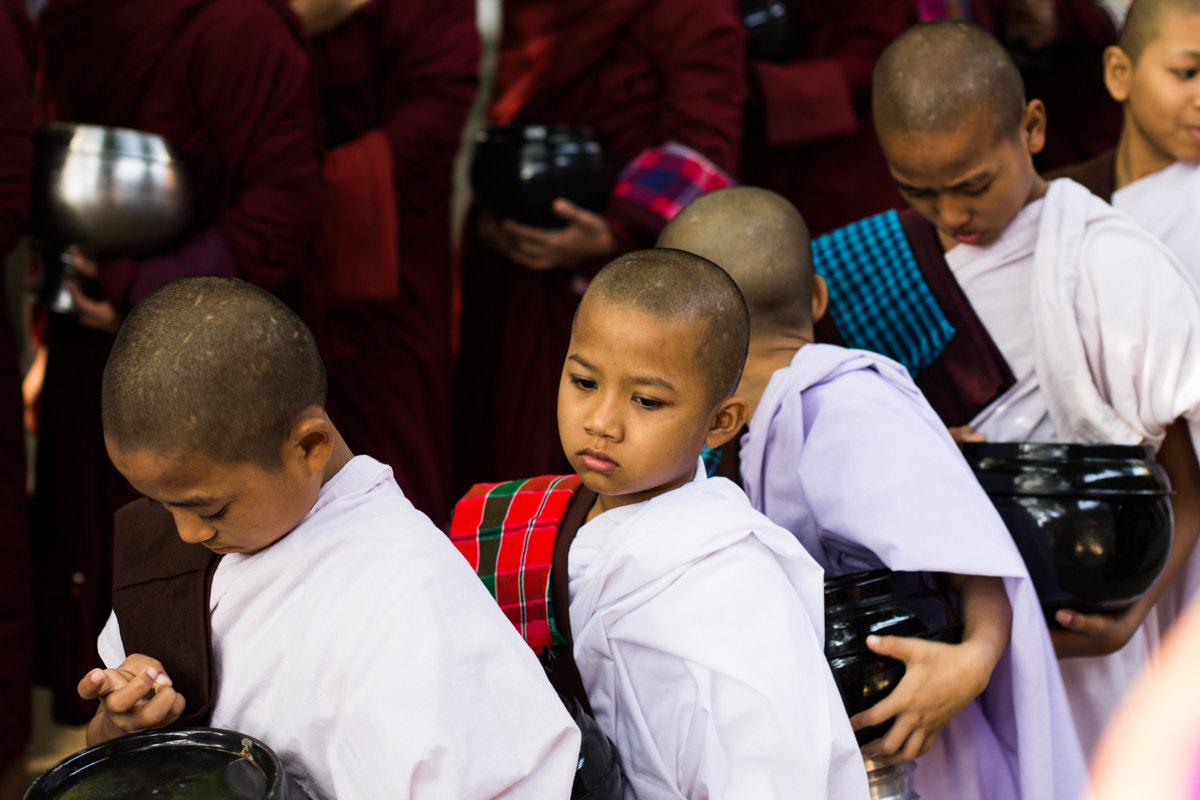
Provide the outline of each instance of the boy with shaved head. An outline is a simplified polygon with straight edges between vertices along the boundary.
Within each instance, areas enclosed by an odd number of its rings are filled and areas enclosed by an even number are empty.
[[[247,284],[223,278],[189,278],[169,284],[149,295],[127,318],[105,369],[102,402],[106,446],[115,466],[145,498],[118,514],[114,612],[100,637],[100,653],[108,669],[90,671],[79,683],[79,695],[100,703],[88,730],[88,744],[180,721],[233,729],[262,739],[278,753],[290,778],[312,798],[444,797],[568,797],[579,751],[579,735],[530,654],[439,530],[402,495],[388,467],[366,456],[353,456],[323,409],[327,379],[312,336],[296,315],[272,295]]]
[[[831,576],[882,568],[949,574],[959,594],[965,626],[963,643],[956,645],[882,636],[872,649],[906,663],[906,675],[889,697],[851,721],[859,729],[896,717],[887,735],[863,746],[864,756],[900,762],[919,756],[914,785],[922,798],[1076,798],[1083,786],[1085,769],[1053,650],[1033,587],[1013,541],[937,416],[899,364],[873,353],[814,343],[813,321],[824,313],[827,296],[823,280],[813,275],[808,234],[802,217],[784,198],[762,189],[732,188],[701,197],[684,209],[664,230],[659,245],[692,251],[722,265],[743,291],[752,320],[749,352],[738,392],[752,410],[747,434],[724,449],[738,459],[740,477],[754,506],[794,534]]]
[[[596,720],[617,745],[628,780],[626,798],[866,798],[865,771],[823,650],[822,570],[790,534],[753,509],[742,492],[728,480],[707,478],[699,456],[704,446],[718,447],[736,434],[746,419],[746,404],[733,395],[742,371],[749,331],[746,306],[734,282],[717,266],[692,254],[658,248],[624,255],[598,273],[577,310],[558,395],[559,437],[576,476],[476,487],[459,503],[451,535],[503,602],[504,562],[550,543],[567,556],[553,567],[567,570],[567,598],[540,643],[527,633],[531,645],[553,648],[552,639],[573,635],[572,655]],[[488,519],[504,519],[498,547],[488,530]],[[529,615],[513,613],[509,618],[528,629]]]
[[[816,270],[831,280],[831,307],[838,329],[859,336],[874,320],[864,320],[863,309],[887,308],[878,327],[895,329],[916,363],[914,372],[933,370],[955,339],[970,339],[990,359],[962,360],[933,380],[930,394],[959,397],[984,368],[1000,379],[973,383],[993,390],[975,394],[970,416],[940,415],[950,424],[969,423],[978,434],[995,441],[1048,441],[1161,445],[1160,458],[1176,486],[1186,486],[1195,470],[1195,451],[1180,444],[1178,432],[1200,422],[1200,307],[1194,283],[1159,240],[1070,180],[1044,181],[1033,168],[1032,159],[1044,140],[1045,111],[1039,100],[1025,100],[1018,72],[997,41],[981,30],[960,22],[917,26],[898,38],[881,57],[875,84],[876,129],[893,177],[908,202],[926,221],[904,227],[901,243],[911,245],[912,268],[891,265],[882,273],[873,259],[848,260],[836,232],[813,246],[821,254]],[[1175,543],[1165,572],[1149,593],[1115,616],[1059,610],[1052,632],[1077,726],[1087,750],[1154,643],[1151,629],[1141,624],[1190,554],[1197,533],[1184,514],[1176,514]],[[911,288],[893,295],[879,278],[883,273]],[[864,223],[850,234],[864,242],[879,241]]]

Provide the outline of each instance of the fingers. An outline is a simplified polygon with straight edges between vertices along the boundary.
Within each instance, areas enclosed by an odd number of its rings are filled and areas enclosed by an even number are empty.
[[[120,328],[121,320],[120,316],[112,305],[105,301],[95,301],[84,294],[74,282],[65,280],[64,284],[73,297],[77,310],[79,321],[85,325],[106,332],[115,334]]]
[[[931,652],[934,648],[932,643],[920,639],[906,637],[869,635],[866,640],[867,647],[877,654],[893,658],[903,662],[907,665],[916,659]]]
[[[554,201],[553,208],[554,212],[569,223],[593,230],[604,224],[603,218],[593,212],[575,205],[565,198],[559,198]]]
[[[116,687],[114,681],[104,669],[93,669],[82,678],[77,687],[77,691],[80,697],[86,700],[95,700],[113,691]]]

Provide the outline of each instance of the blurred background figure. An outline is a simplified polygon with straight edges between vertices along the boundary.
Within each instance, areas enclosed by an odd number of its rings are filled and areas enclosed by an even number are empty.
[[[24,436],[21,423],[21,398],[16,333],[8,314],[9,305],[0,282],[0,800],[18,800],[24,789],[24,755],[30,734],[31,714],[31,678],[33,619],[31,569],[27,523]],[[32,169],[33,88],[35,33],[20,0],[0,0],[0,262],[12,251],[26,230],[29,201],[29,181]]]
[[[284,0],[51,0],[37,19],[44,49],[46,101],[58,120],[138,129],[163,136],[190,168],[193,208],[192,225],[179,240],[151,256],[121,256],[98,263],[78,258],[76,270],[99,279],[100,297],[89,297],[72,287],[79,314],[49,313],[44,342],[48,353],[41,393],[32,524],[36,586],[36,677],[54,690],[54,715],[62,723],[89,720],[96,704],[80,700],[75,691],[79,676],[98,663],[95,640],[110,608],[112,514],[133,495],[110,464],[103,444],[99,411],[100,376],[115,332],[124,314],[149,291],[175,278],[199,274],[237,276],[275,292],[314,324],[319,321],[319,298],[313,244],[320,221],[322,184],[318,141],[319,127],[302,30]]]
[[[600,136],[615,169],[641,171],[645,164],[632,164],[644,151],[673,143],[684,146],[689,170],[734,173],[739,160],[744,82],[744,36],[734,0],[512,0],[503,5],[503,30],[488,121],[496,125],[591,125]],[[611,199],[599,213],[564,202],[554,208],[565,227],[555,231],[499,220],[475,206],[466,222],[461,254],[462,290],[461,352],[455,385],[454,452],[457,491],[479,481],[568,470],[557,433],[555,400],[572,317],[588,278],[615,254],[652,245],[666,219]]]
[[[453,271],[450,226],[452,167],[466,118],[476,94],[480,44],[476,27],[475,0],[434,0],[422,3],[378,0],[292,0],[311,37],[314,68],[320,85],[326,149],[326,208],[320,256],[335,288],[328,290],[326,361],[330,379],[329,410],[354,453],[370,455],[390,465],[406,496],[440,526],[447,521],[452,503],[450,488],[450,415],[453,355],[451,350]]]

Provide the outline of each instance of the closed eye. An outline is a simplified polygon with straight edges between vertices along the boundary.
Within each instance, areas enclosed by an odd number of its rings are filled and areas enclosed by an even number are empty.
[[[969,196],[978,196],[983,194],[991,187],[992,183],[990,181],[978,187],[967,188],[962,190],[963,193]]]
[[[206,516],[204,515],[198,515],[201,521],[207,523],[215,522],[223,517],[228,507],[225,507],[211,515]]]
[[[633,402],[649,410],[653,410],[661,408],[665,405],[664,401],[642,396],[633,396]]]
[[[1196,76],[1198,71],[1195,69],[1174,69],[1170,71],[1177,77],[1183,80],[1190,80]]]
[[[596,388],[596,381],[584,377],[571,375],[570,379],[570,383],[575,386],[583,390],[591,390]]]

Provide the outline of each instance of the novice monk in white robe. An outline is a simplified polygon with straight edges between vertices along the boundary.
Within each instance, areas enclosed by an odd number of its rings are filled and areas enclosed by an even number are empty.
[[[1162,240],[1185,267],[1195,282],[1200,283],[1200,225],[1196,222],[1200,203],[1200,3],[1195,0],[1136,0],[1131,7],[1118,45],[1107,48],[1104,58],[1105,78],[1110,94],[1124,106],[1124,122],[1117,148],[1089,163],[1065,170],[1059,174],[1076,179]],[[1161,599],[1157,609],[1163,630],[1200,591],[1200,555],[1194,551],[1183,571]],[[1200,526],[1200,484],[1186,486],[1174,475],[1176,495],[1175,516],[1187,515],[1193,527]]]
[[[918,757],[914,786],[925,800],[1077,799],[1086,782],[1086,768],[1040,604],[1013,540],[935,412],[900,365],[877,354],[812,342],[814,321],[825,312],[825,282],[815,277],[805,222],[785,199],[764,190],[745,187],[712,192],[689,205],[664,230],[659,244],[696,253],[724,266],[741,288],[752,316],[749,353],[738,394],[752,406],[751,421],[737,453],[741,478],[752,504],[795,535],[831,576],[878,569],[948,573],[961,595],[965,642],[957,646],[884,636],[872,649],[907,662],[905,678],[878,707],[851,720],[859,728],[897,716],[891,732],[862,749],[879,760],[898,762]]]
[[[568,798],[579,752],[579,734],[534,657],[444,535],[403,496],[388,467],[366,456],[353,457],[323,410],[325,378],[314,341],[297,317],[273,296],[248,284],[220,278],[193,278],[171,283],[148,296],[127,319],[106,368],[103,399],[105,438],[114,463],[135,488],[167,508],[184,543],[219,555],[206,608],[182,610],[210,615],[216,698],[208,724],[259,737],[279,755],[288,777],[312,798],[531,798]],[[171,684],[172,652],[128,653],[123,640],[137,615],[110,618],[99,645],[108,670],[92,670],[80,681],[80,694],[101,700],[88,732],[89,745],[125,733],[170,725],[188,702]]]
[[[1194,284],[1164,246],[1132,221],[1068,179],[1046,184],[1032,168],[1032,155],[1044,144],[1045,112],[1039,100],[1025,102],[1018,73],[994,39],[973,26],[949,23],[913,28],[892,45],[877,68],[874,100],[877,131],[895,181],[910,204],[937,228],[951,270],[1014,374],[1017,382],[972,421],[972,427],[988,440],[1138,443],[1162,444],[1170,425],[1182,417],[1190,428],[1200,421],[1200,308]],[[1191,552],[1197,531],[1178,527],[1167,569],[1148,594],[1118,616],[1059,610],[1053,635],[1081,740],[1089,751],[1132,677],[1153,648],[1154,626],[1141,624]],[[1163,464],[1173,478],[1178,472],[1163,448]]]
[[[719,446],[737,433],[745,419],[746,404],[731,396],[741,372],[748,333],[745,305],[729,276],[702,258],[672,250],[649,250],[623,256],[597,275],[579,306],[560,386],[558,420],[564,451],[595,500],[569,551],[569,613],[576,661],[598,723],[617,744],[628,781],[627,798],[729,798],[867,798],[865,770],[823,650],[823,579],[821,569],[789,533],[755,511],[730,481],[706,478],[699,458],[703,445]]]

